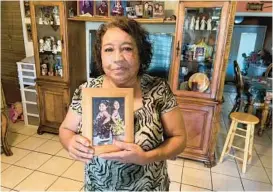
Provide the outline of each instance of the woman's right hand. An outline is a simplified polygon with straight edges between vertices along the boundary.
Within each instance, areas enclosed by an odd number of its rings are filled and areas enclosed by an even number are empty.
[[[70,157],[74,158],[76,160],[83,161],[81,162],[87,163],[93,158],[94,150],[90,145],[90,141],[86,138],[80,135],[74,135],[71,139],[68,146],[68,150]]]

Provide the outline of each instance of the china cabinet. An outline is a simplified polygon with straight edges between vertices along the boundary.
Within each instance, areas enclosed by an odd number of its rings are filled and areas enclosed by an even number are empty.
[[[71,97],[76,87],[86,80],[85,53],[85,25],[81,22],[75,22],[67,20],[69,10],[74,7],[75,10],[76,1],[72,2],[59,1],[30,1],[31,18],[33,35],[34,52],[37,78],[36,81],[36,87],[38,95],[38,101],[40,120],[40,124],[38,129],[38,133],[48,132],[58,134],[58,129],[66,114]]]
[[[229,52],[236,3],[231,1],[211,2],[180,1],[179,4],[178,18],[176,26],[175,48],[173,54],[173,61],[170,73],[169,82],[176,97],[184,119],[188,137],[187,145],[185,151],[180,156],[187,158],[203,161],[209,167],[215,165],[215,158],[214,154],[216,142],[217,134],[220,127],[220,116],[223,88],[223,81],[225,74],[227,60]]]

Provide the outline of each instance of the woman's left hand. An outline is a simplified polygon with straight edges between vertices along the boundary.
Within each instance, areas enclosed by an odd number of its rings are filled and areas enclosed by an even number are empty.
[[[113,160],[118,161],[124,163],[131,163],[139,165],[144,165],[148,163],[148,158],[145,151],[138,145],[137,144],[129,143],[118,141],[114,141],[114,145],[115,145],[123,151],[115,152],[113,152],[101,154],[98,156],[104,159],[111,160]]]

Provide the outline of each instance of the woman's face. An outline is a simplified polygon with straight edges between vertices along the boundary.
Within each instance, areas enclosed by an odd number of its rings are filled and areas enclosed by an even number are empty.
[[[111,79],[117,86],[125,86],[131,81],[136,79],[139,69],[140,64],[139,63],[138,51],[136,43],[134,39],[127,33],[120,29],[115,27],[116,28],[111,28],[107,30],[105,34],[102,38],[102,45],[101,52],[102,66],[105,73],[107,77]]]
[[[104,103],[100,103],[99,107],[99,111],[104,111],[108,108],[107,107]]]
[[[114,106],[114,110],[115,108],[116,110],[120,108],[119,102],[115,101],[113,105]]]

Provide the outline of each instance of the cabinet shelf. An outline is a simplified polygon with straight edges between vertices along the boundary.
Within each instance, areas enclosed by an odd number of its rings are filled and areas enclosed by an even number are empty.
[[[111,17],[96,17],[80,16],[75,16],[77,17],[68,18],[68,20],[75,21],[79,21],[96,22],[109,22],[111,19]],[[139,18],[141,19],[133,19],[140,23],[155,24],[174,24],[177,22],[173,21],[164,21],[164,19],[163,18],[159,18],[145,19]]]

